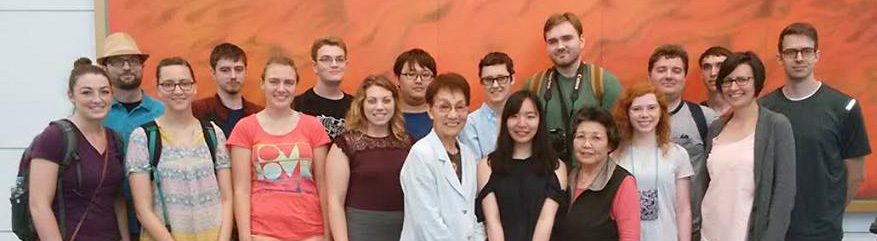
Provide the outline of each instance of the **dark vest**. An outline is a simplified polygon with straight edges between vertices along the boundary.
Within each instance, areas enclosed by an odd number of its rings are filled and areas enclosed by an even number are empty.
[[[574,240],[578,241],[585,240],[618,240],[619,236],[616,222],[610,216],[612,206],[616,193],[625,177],[632,174],[620,167],[616,167],[609,181],[601,191],[594,191],[587,189],[575,200],[572,203],[561,224],[560,233],[554,240],[559,241]],[[570,190],[569,194],[574,195],[575,190]]]

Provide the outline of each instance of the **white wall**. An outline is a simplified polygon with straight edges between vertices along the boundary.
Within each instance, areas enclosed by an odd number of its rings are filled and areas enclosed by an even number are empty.
[[[0,0],[0,56],[0,116],[0,163],[0,232],[0,240],[16,240],[10,231],[10,218],[8,196],[8,190],[13,185],[20,154],[35,134],[39,133],[51,120],[61,118],[70,113],[71,105],[66,99],[67,78],[73,62],[77,57],[95,57],[94,23],[94,2],[89,0]]]

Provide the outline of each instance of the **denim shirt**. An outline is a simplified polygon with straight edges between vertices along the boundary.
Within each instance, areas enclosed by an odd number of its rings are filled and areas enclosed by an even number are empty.
[[[475,200],[477,192],[476,175],[477,159],[470,149],[464,145],[460,145],[462,173],[462,182],[458,179],[446,150],[434,130],[413,145],[406,159],[400,174],[400,180],[404,195],[404,219],[400,241],[482,241],[486,238],[483,224],[478,222],[475,215]]]
[[[497,113],[493,110],[484,102],[480,107],[469,115],[468,115],[466,124],[462,130],[458,135],[461,144],[465,145],[473,151],[478,158],[484,158],[495,150],[499,127]]]

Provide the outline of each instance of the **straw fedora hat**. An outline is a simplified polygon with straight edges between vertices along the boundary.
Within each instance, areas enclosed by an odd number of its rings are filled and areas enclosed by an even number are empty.
[[[129,34],[122,32],[117,32],[107,36],[104,42],[104,48],[101,56],[97,60],[98,64],[105,65],[106,58],[114,56],[127,55],[138,55],[145,61],[150,55],[141,52],[133,38]]]

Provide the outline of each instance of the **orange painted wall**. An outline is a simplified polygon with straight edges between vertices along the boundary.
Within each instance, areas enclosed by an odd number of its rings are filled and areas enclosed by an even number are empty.
[[[477,62],[489,51],[504,51],[514,58],[519,81],[550,65],[542,35],[542,26],[547,16],[555,12],[569,11],[578,14],[585,26],[585,60],[598,63],[618,75],[624,86],[646,79],[648,57],[654,47],[663,43],[680,43],[688,49],[692,64],[684,97],[693,100],[705,99],[705,91],[696,68],[698,55],[711,45],[721,45],[736,50],[754,50],[765,61],[768,72],[767,91],[782,85],[784,75],[775,57],[778,34],[783,27],[792,22],[805,21],[813,23],[820,32],[821,59],[816,70],[818,78],[858,99],[863,107],[872,142],[877,141],[877,96],[873,90],[877,85],[877,34],[877,5],[874,1],[764,0],[687,1],[629,0],[575,0],[553,1],[515,0],[502,1],[402,0],[325,0],[321,1],[281,0],[244,1],[240,0],[209,1],[205,0],[167,1],[114,0],[107,3],[109,32],[124,31],[133,35],[143,51],[153,55],[146,63],[144,86],[149,93],[155,93],[154,66],[162,57],[183,56],[195,66],[199,94],[202,98],[216,92],[209,70],[209,51],[218,43],[229,41],[242,46],[248,53],[249,63],[245,97],[260,103],[264,101],[258,85],[262,64],[271,53],[282,52],[294,57],[302,77],[297,92],[302,92],[314,84],[310,58],[310,45],[315,38],[331,34],[342,37],[347,42],[349,53],[348,70],[342,88],[351,93],[364,76],[375,73],[391,74],[394,58],[403,51],[416,47],[425,49],[437,59],[439,72],[455,71],[464,74],[473,86],[473,108],[484,100],[484,92],[477,83]],[[862,188],[861,197],[877,197],[877,160],[870,156],[866,163],[866,183]]]

